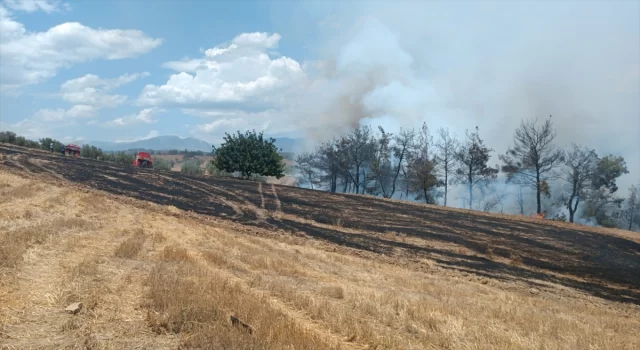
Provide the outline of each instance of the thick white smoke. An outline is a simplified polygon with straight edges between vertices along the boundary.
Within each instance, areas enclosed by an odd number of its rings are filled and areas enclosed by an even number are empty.
[[[310,84],[301,94],[297,121],[300,128],[307,129],[311,140],[321,140],[344,132],[360,123],[380,124],[391,132],[402,126],[419,126],[424,120],[434,132],[439,126],[447,126],[460,136],[477,125],[486,143],[495,149],[491,163],[511,144],[513,132],[523,118],[546,118],[551,114],[557,131],[556,145],[563,147],[575,142],[594,148],[602,155],[610,153],[624,155],[631,173],[620,178],[621,195],[640,178],[640,22],[640,1],[522,1],[513,2],[501,1],[387,1],[307,2],[299,4],[274,5],[273,20],[282,24],[283,37],[303,42],[320,61],[312,64],[317,70],[309,70]],[[284,26],[296,23],[296,32],[288,36]]]

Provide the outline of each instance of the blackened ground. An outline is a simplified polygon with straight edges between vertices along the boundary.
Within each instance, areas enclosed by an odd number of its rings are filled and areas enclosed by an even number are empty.
[[[339,194],[225,178],[202,176],[190,176],[179,173],[136,168],[112,163],[69,157],[0,144],[0,152],[6,158],[0,166],[15,171],[48,174],[114,194],[128,196],[206,215],[221,216],[244,224],[304,234],[313,238],[363,251],[392,256],[400,254],[413,260],[428,258],[435,260],[440,266],[497,279],[522,281],[543,289],[544,285],[531,280],[552,282],[610,300],[640,304],[640,244],[620,236],[595,232],[577,226],[525,221],[507,217],[444,209],[354,195]],[[420,245],[387,238],[382,234],[389,231],[423,239],[425,243]],[[273,214],[282,211],[282,216],[260,214],[260,207]],[[464,248],[456,249],[438,247],[438,243]],[[516,257],[519,263],[499,262]],[[327,225],[314,225],[310,220]]]

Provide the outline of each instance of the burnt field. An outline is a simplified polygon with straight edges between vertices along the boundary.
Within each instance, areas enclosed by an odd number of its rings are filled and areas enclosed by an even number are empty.
[[[424,267],[419,262],[429,258],[443,268],[492,279],[525,284],[538,290],[561,288],[569,296],[576,291],[609,300],[640,305],[640,244],[631,232],[624,237],[622,231],[598,229],[569,224],[435,207],[363,196],[338,194],[232,179],[202,176],[189,176],[174,172],[153,171],[86,159],[67,157],[0,144],[3,157],[0,167],[19,174],[30,173],[40,176],[62,179],[97,190],[171,206],[198,214],[231,220],[250,228],[306,237],[340,249],[349,249],[360,256],[374,255],[391,262],[417,269]]]

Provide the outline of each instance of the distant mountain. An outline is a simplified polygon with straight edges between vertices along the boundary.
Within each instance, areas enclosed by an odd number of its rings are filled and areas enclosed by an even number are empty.
[[[160,136],[149,139],[131,142],[120,142],[98,141],[87,141],[82,143],[93,145],[105,151],[122,151],[130,149],[146,149],[159,151],[175,149],[180,150],[184,150],[209,152],[213,151],[211,145],[205,141],[194,138],[181,138],[177,136]]]
[[[202,140],[190,137],[186,138],[181,138],[177,136],[159,136],[153,138],[132,142],[87,141],[75,143],[79,145],[87,144],[95,146],[105,151],[122,151],[132,149],[146,149],[158,151],[171,150],[171,149],[196,151],[211,152],[212,148],[210,144]],[[282,137],[284,138],[275,138],[277,147],[282,149],[282,152],[295,152],[299,139]]]

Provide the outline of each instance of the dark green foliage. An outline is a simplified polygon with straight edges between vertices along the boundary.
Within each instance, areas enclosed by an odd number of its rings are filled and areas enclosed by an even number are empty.
[[[43,150],[49,150],[50,148],[50,144],[53,143],[53,151],[57,153],[63,145],[64,144],[55,139],[49,138],[51,137],[47,137],[39,140],[40,146]]]
[[[15,144],[16,139],[17,135],[14,133],[10,131],[2,131],[4,132],[0,132],[0,142],[4,143]]]
[[[4,131],[0,133],[0,142],[12,144],[23,147],[32,148],[41,148],[39,142],[27,139],[22,136],[18,136],[14,133],[10,131]]]
[[[94,146],[86,144],[82,146],[80,155],[85,158],[96,159],[100,159],[101,161],[104,157],[104,152],[100,149]]]
[[[275,145],[275,138],[265,139],[262,132],[258,133],[254,131],[247,131],[243,134],[238,131],[236,135],[231,135],[225,132],[224,142],[218,149],[214,147],[215,157],[213,163],[217,169],[230,173],[239,172],[244,178],[249,178],[253,175],[274,176],[279,179],[284,176],[284,165],[283,158],[279,153]]]
[[[625,174],[629,173],[624,158],[620,156],[609,155],[599,159],[594,175],[594,179],[592,181],[592,185],[594,189],[598,189],[604,187],[613,193],[617,191],[616,179]]]
[[[113,153],[108,153],[104,154],[104,156],[103,160],[117,163],[118,164],[128,165],[132,165],[133,162],[135,157],[133,154],[129,154],[125,152],[111,152]]]

